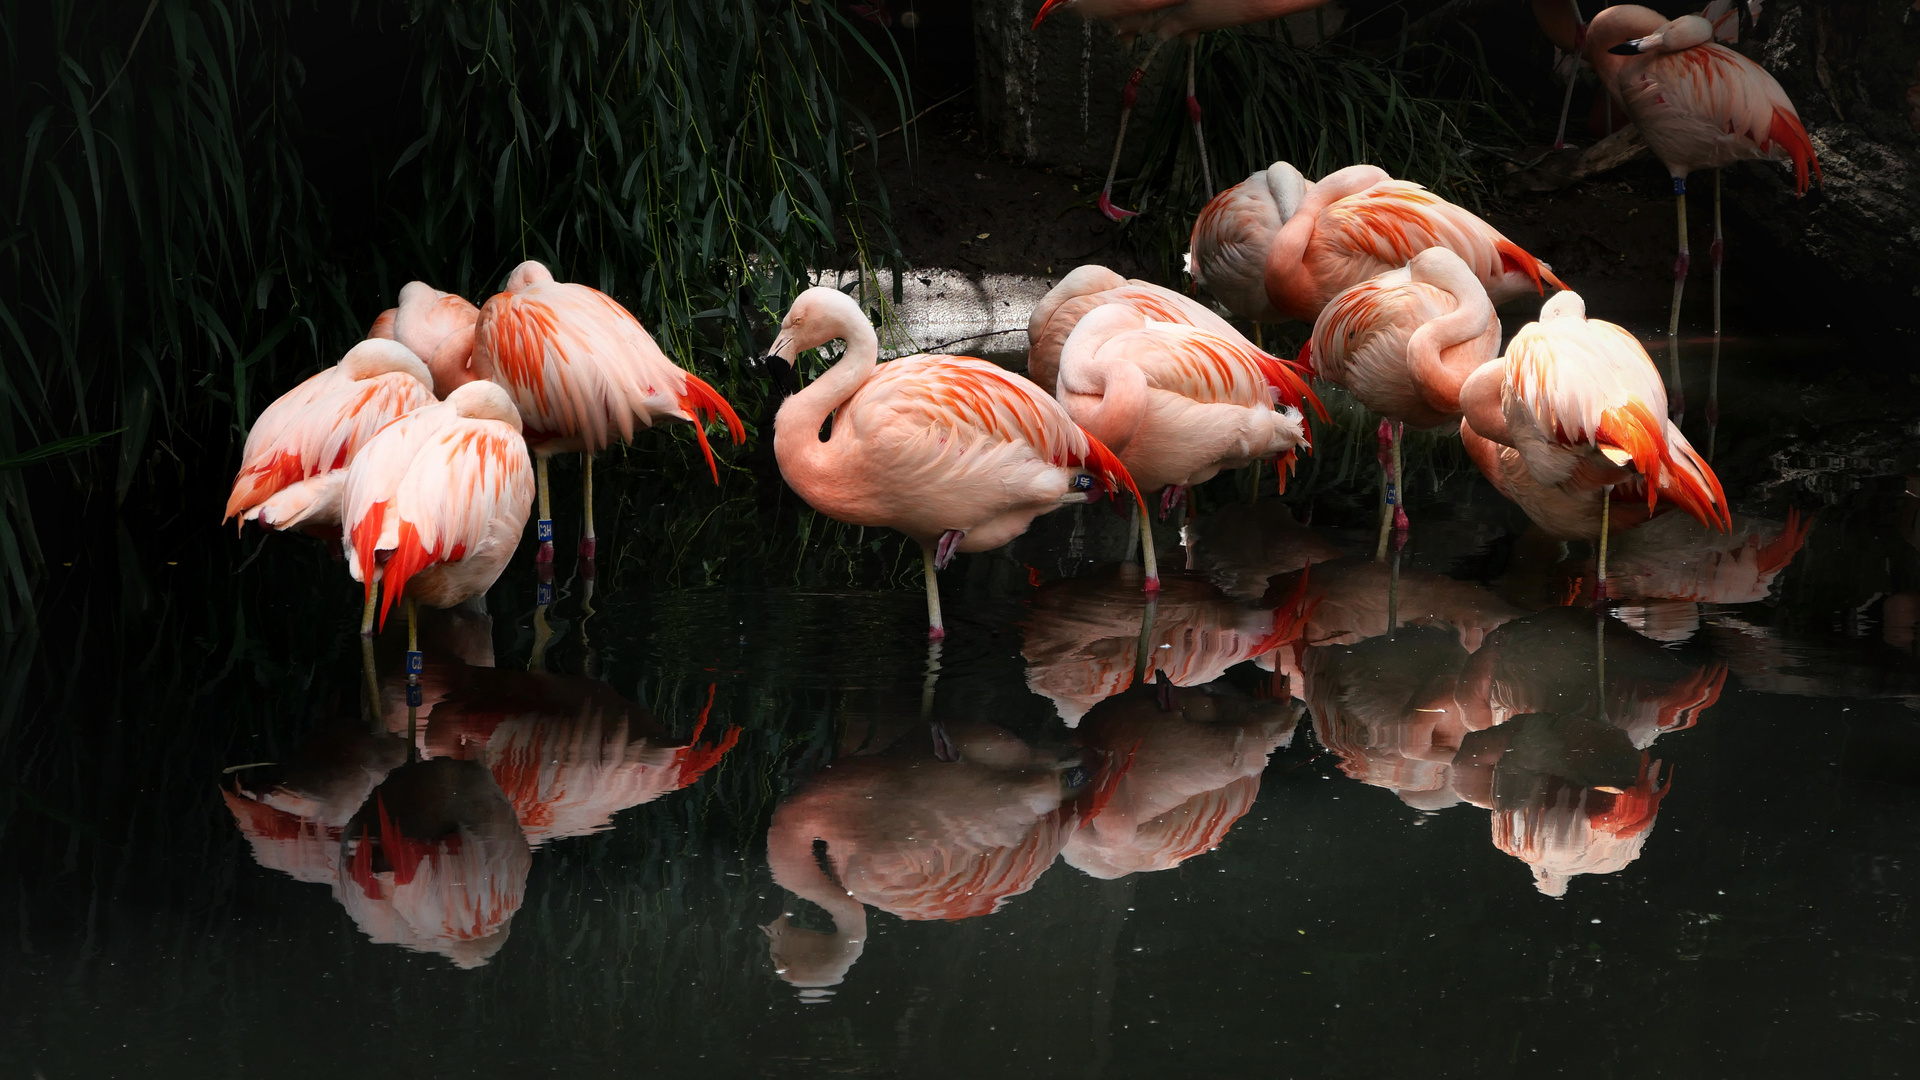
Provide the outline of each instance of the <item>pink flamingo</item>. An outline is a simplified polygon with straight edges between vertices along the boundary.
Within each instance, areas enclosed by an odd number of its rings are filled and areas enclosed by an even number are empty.
[[[925,566],[930,638],[945,637],[936,574],[958,552],[990,551],[1026,531],[1035,517],[1065,505],[1086,502],[1094,489],[1139,491],[1119,458],[1072,421],[1066,409],[1029,382],[981,359],[921,354],[878,365],[878,337],[856,301],[834,289],[817,286],[803,293],[787,313],[768,357],[769,368],[787,373],[799,353],[841,339],[846,349],[829,371],[783,403],[775,418],[775,454],[784,479],[819,513],[849,524],[895,528],[921,544]],[[833,422],[830,439],[818,435],[830,416]]]
[[[1235,332],[1229,337],[1186,326],[1153,321],[1131,305],[1113,304],[1097,308],[1080,319],[1062,348],[1056,396],[1076,422],[1114,451],[1143,492],[1163,489],[1162,516],[1183,496],[1186,489],[1221,472],[1270,458],[1291,465],[1298,447],[1311,445],[1302,409],[1309,402],[1325,416],[1316,396],[1289,364],[1262,352]],[[1158,590],[1158,572],[1147,507],[1139,505],[1143,555],[1148,591]]]
[[[633,315],[606,294],[587,286],[556,281],[545,265],[529,260],[510,273],[505,289],[483,304],[475,329],[467,377],[494,380],[507,389],[526,426],[526,436],[537,463],[539,561],[552,561],[552,540],[547,461],[556,452],[582,453],[585,527],[579,553],[591,560],[596,548],[592,511],[592,456],[615,440],[631,441],[635,426],[651,427],[662,418],[692,423],[716,485],[719,478],[704,423],[716,416],[725,423],[737,445],[745,440],[745,430],[730,404],[704,380],[672,364]]]
[[[482,381],[457,388],[446,401],[420,409],[390,423],[364,447],[348,469],[343,494],[344,544],[350,573],[365,586],[366,601],[362,633],[373,632],[375,589],[385,589],[379,622],[403,592],[408,598],[410,639],[415,634],[415,600],[446,609],[485,593],[503,571],[523,532],[532,496],[532,473],[518,415],[503,388]]]
[[[1217,195],[1200,213],[1192,231],[1188,268],[1194,279],[1236,314],[1260,323],[1295,318],[1311,322],[1335,295],[1384,271],[1405,266],[1417,252],[1433,247],[1447,247],[1462,258],[1497,304],[1530,293],[1543,294],[1543,282],[1565,288],[1551,270],[1477,216],[1414,183],[1391,178],[1385,171],[1370,165],[1350,166],[1311,184],[1291,164],[1280,162]]]
[[[1239,333],[1225,320],[1204,305],[1184,295],[1145,281],[1123,278],[1105,266],[1084,265],[1070,272],[1035,306],[1029,320],[1028,377],[1049,394],[1055,393],[1060,353],[1069,335],[1086,312],[1108,304],[1129,305],[1155,321],[1183,324],[1233,339]]]
[[[1577,293],[1561,292],[1543,306],[1540,319],[1515,334],[1503,359],[1477,369],[1463,384],[1460,396],[1466,423],[1482,438],[1515,449],[1527,473],[1538,483],[1573,493],[1602,492],[1596,598],[1604,598],[1609,507],[1614,486],[1628,482],[1643,488],[1649,513],[1662,494],[1708,526],[1725,530],[1728,520],[1726,498],[1717,477],[1666,415],[1666,396],[1657,368],[1635,337],[1615,324],[1586,318],[1584,302]]]
[[[1468,265],[1449,248],[1433,247],[1415,254],[1406,267],[1386,272],[1341,292],[1321,312],[1299,360],[1315,375],[1347,390],[1363,405],[1390,422],[1392,475],[1388,476],[1382,528],[1406,529],[1399,441],[1403,425],[1429,429],[1459,419],[1460,389],[1471,372],[1498,356],[1501,328],[1489,295]]]
[[[1198,37],[1201,33],[1271,20],[1321,7],[1330,0],[1045,0],[1032,25],[1036,29],[1054,10],[1066,10],[1091,21],[1111,22],[1124,46],[1130,48],[1134,39],[1143,32],[1155,38],[1148,54],[1136,68],[1123,88],[1121,118],[1109,169],[1097,204],[1102,213],[1115,223],[1137,214],[1113,206],[1111,192],[1128,121],[1138,95],[1138,86],[1161,43],[1177,37],[1187,44],[1187,106],[1208,197],[1214,192],[1202,131],[1201,110],[1195,91],[1195,69]]]
[[[340,519],[340,496],[347,466],[375,434],[391,420],[434,402],[428,368],[409,350],[396,342],[375,339],[361,342],[348,351],[337,364],[308,378],[263,410],[249,432],[223,521],[237,516],[276,530],[338,526]]]
[[[1639,128],[1649,148],[1666,165],[1673,180],[1679,243],[1669,324],[1669,342],[1675,414],[1684,410],[1678,371],[1678,331],[1682,295],[1690,263],[1686,209],[1686,179],[1692,170],[1715,169],[1714,237],[1710,251],[1713,270],[1713,330],[1719,335],[1723,252],[1720,169],[1741,160],[1792,161],[1797,195],[1804,195],[1811,179],[1820,179],[1818,158],[1794,107],[1779,83],[1755,62],[1714,41],[1715,27],[1706,17],[1690,15],[1671,20],[1644,6],[1618,5],[1598,12],[1588,29],[1581,54]]]
[[[419,356],[434,374],[434,388],[437,396],[444,398],[458,386],[474,379],[468,371],[480,309],[458,295],[441,291],[421,281],[412,281],[402,287],[392,326],[392,336]]]

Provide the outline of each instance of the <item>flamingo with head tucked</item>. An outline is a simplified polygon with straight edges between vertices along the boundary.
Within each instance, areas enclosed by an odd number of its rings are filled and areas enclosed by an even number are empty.
[[[1125,278],[1105,267],[1091,264],[1078,267],[1066,275],[1035,306],[1029,318],[1028,377],[1050,394],[1055,393],[1061,349],[1081,318],[1096,308],[1110,304],[1131,306],[1153,321],[1187,325],[1228,338],[1240,337],[1238,331],[1208,307],[1184,295],[1146,281]]]
[[[343,539],[350,573],[365,585],[366,603],[362,633],[373,631],[375,591],[384,589],[379,621],[402,595],[407,595],[411,630],[414,600],[445,609],[485,593],[499,576],[519,542],[533,495],[533,478],[519,417],[503,389],[487,381],[458,387],[446,401],[419,409],[390,423],[364,447],[348,469],[343,494]]]
[[[1292,317],[1311,322],[1335,295],[1383,272],[1405,266],[1419,251],[1444,246],[1460,256],[1497,304],[1552,285],[1565,288],[1552,270],[1477,216],[1414,183],[1393,178],[1372,165],[1351,165],[1310,184],[1292,164],[1278,162],[1215,197],[1198,215],[1192,233],[1187,265],[1193,278],[1236,314],[1257,322],[1278,322]]]
[[[732,407],[710,384],[671,362],[633,315],[606,294],[585,285],[558,282],[543,264],[528,260],[509,274],[505,289],[483,304],[475,327],[469,370],[473,377],[493,380],[506,388],[525,425],[527,438],[538,465],[540,562],[552,559],[552,532],[545,462],[556,452],[578,452],[583,454],[585,519],[580,555],[591,560],[596,548],[592,514],[592,455],[615,441],[630,441],[636,427],[649,428],[662,419],[691,422],[716,483],[719,478],[704,424],[717,416],[740,444],[746,433]]]
[[[1121,117],[1110,165],[1096,205],[1108,219],[1119,222],[1138,213],[1115,208],[1110,197],[1130,114],[1137,99],[1138,87],[1160,44],[1176,37],[1187,43],[1187,107],[1208,197],[1214,192],[1201,126],[1201,110],[1195,91],[1195,70],[1198,38],[1201,33],[1272,20],[1324,6],[1330,0],[1045,0],[1032,25],[1035,29],[1055,10],[1065,10],[1088,20],[1111,22],[1126,48],[1142,32],[1154,36],[1154,45],[1123,87]]]
[[[787,313],[766,362],[771,371],[791,376],[791,364],[800,353],[837,340],[847,342],[842,356],[826,373],[782,404],[775,418],[774,448],[781,474],[813,509],[843,523],[897,529],[921,544],[925,565],[930,637],[944,637],[936,573],[958,552],[990,551],[1021,535],[1037,516],[1068,504],[1087,502],[1094,489],[1138,491],[1121,460],[1072,420],[1066,409],[1030,382],[978,358],[921,354],[878,364],[878,337],[857,302],[837,290],[818,286],[803,293]],[[819,436],[831,416],[831,437]]]
[[[1466,424],[1480,437],[1514,449],[1531,480],[1570,493],[1600,493],[1602,500],[1596,598],[1604,598],[1608,507],[1614,486],[1625,483],[1644,493],[1649,512],[1663,495],[1710,527],[1725,530],[1729,520],[1728,502],[1717,478],[1666,414],[1666,394],[1654,364],[1636,338],[1618,325],[1586,318],[1585,303],[1577,293],[1562,292],[1543,305],[1539,320],[1516,332],[1502,360],[1482,366],[1466,379],[1459,394]]]
[[[1235,332],[1228,337],[1188,326],[1153,321],[1132,306],[1110,303],[1081,317],[1062,349],[1056,395],[1074,420],[1113,450],[1143,491],[1164,490],[1162,515],[1191,487],[1223,471],[1269,458],[1291,465],[1297,448],[1311,445],[1302,407],[1320,403],[1290,364],[1262,352]],[[1146,505],[1140,505],[1143,552],[1149,590],[1158,589],[1158,577]]]
[[[357,343],[339,362],[302,382],[263,410],[249,432],[242,454],[242,463],[227,504],[225,518],[239,517],[275,530],[337,526],[340,521],[340,498],[348,464],[389,421],[434,402],[429,371],[416,355],[398,342],[374,339]]]
[[[1667,166],[1673,181],[1679,240],[1669,325],[1675,415],[1684,409],[1679,387],[1677,339],[1681,301],[1690,261],[1685,197],[1687,176],[1696,169],[1719,169],[1743,160],[1792,161],[1797,196],[1821,177],[1816,152],[1794,106],[1777,81],[1755,62],[1714,41],[1715,25],[1702,15],[1672,19],[1638,5],[1618,5],[1599,12],[1589,26],[1581,55],[1594,68],[1607,90],[1638,126],[1649,148]],[[1723,250],[1719,172],[1715,172],[1714,237],[1711,248],[1714,296],[1713,329],[1719,335]]]

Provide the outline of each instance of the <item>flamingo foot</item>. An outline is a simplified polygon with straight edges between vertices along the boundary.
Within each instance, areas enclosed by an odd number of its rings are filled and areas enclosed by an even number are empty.
[[[961,530],[948,530],[941,535],[936,548],[935,563],[936,568],[944,570],[948,567],[964,535]]]
[[[587,536],[580,541],[578,554],[581,559],[592,560],[596,555],[597,545],[595,537]]]
[[[1101,213],[1110,220],[1117,223],[1122,222],[1131,217],[1138,216],[1138,212],[1126,210],[1118,207],[1112,202],[1109,191],[1103,190],[1097,200],[1097,206]]]
[[[960,760],[960,751],[945,730],[944,725],[936,721],[929,725],[936,760],[947,763],[954,763]]]
[[[928,636],[929,640],[935,642],[942,641],[947,637],[947,632],[943,626],[930,626]]]

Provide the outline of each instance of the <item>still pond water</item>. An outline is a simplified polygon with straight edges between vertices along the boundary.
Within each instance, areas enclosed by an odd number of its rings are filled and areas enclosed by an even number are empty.
[[[1438,466],[1414,475],[1413,538],[1397,564],[1375,562],[1365,497],[1246,501],[1218,485],[1186,527],[1186,565],[1150,612],[1117,562],[1124,528],[1099,506],[1056,515],[1006,552],[962,558],[945,583],[953,636],[930,657],[919,591],[736,582],[707,589],[622,588],[617,560],[593,583],[563,558],[552,606],[535,608],[531,567],[517,564],[480,613],[427,621],[422,701],[410,719],[392,627],[372,657],[379,703],[370,705],[344,574],[298,541],[278,538],[237,575],[186,525],[166,553],[126,537],[95,562],[119,561],[121,589],[103,601],[72,581],[52,590],[69,613],[10,675],[0,846],[0,1078],[195,1076],[1625,1077],[1894,1076],[1920,1074],[1914,897],[1920,882],[1920,529],[1913,388],[1826,378],[1847,351],[1835,342],[1729,341],[1715,459],[1739,513],[1730,538],[1670,517],[1617,539],[1612,614],[1587,607],[1588,552],[1540,543],[1481,481]]]

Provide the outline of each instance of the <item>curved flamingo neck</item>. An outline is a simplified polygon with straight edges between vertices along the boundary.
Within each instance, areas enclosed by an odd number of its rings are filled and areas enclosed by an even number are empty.
[[[1062,350],[1058,380],[1059,396],[1078,425],[1116,453],[1122,452],[1138,432],[1148,408],[1148,384],[1142,369],[1119,350],[1104,349],[1117,335],[1139,328],[1142,320],[1130,311],[1117,307],[1091,313],[1068,339]]]
[[[1282,302],[1301,297],[1312,290],[1311,272],[1305,264],[1307,250],[1316,231],[1321,214],[1335,201],[1363,191],[1392,177],[1375,166],[1357,165],[1338,170],[1312,184],[1292,216],[1282,223],[1268,252],[1265,268],[1265,281],[1270,304],[1283,313],[1293,314],[1300,304]]]
[[[836,312],[826,328],[830,333],[820,341],[844,340],[847,346],[839,361],[818,379],[785,402],[776,414],[774,443],[777,459],[786,467],[809,471],[825,469],[828,451],[819,438],[819,431],[830,415],[854,395],[874,371],[878,361],[878,342],[876,333],[863,317],[852,317]]]
[[[1461,266],[1462,274],[1445,274],[1430,283],[1446,290],[1457,302],[1454,310],[1421,326],[1408,340],[1408,355],[1412,374],[1424,400],[1436,410],[1449,414],[1461,413],[1463,385],[1477,369],[1492,362],[1498,350],[1497,331],[1492,349],[1485,356],[1472,346],[1487,333],[1494,311],[1486,290]]]
[[[1483,439],[1506,446],[1515,445],[1504,412],[1503,392],[1507,363],[1499,358],[1479,366],[1465,378],[1458,392],[1458,403],[1466,424]]]
[[[772,939],[771,949],[784,981],[797,986],[829,986],[839,983],[863,951],[866,934],[866,908],[824,870],[814,853],[814,840],[824,829],[816,826],[809,816],[801,816],[799,821],[778,819],[768,835],[768,860],[776,884],[824,909],[833,918],[834,930],[831,934],[797,928],[788,923],[784,915],[766,929]]]

